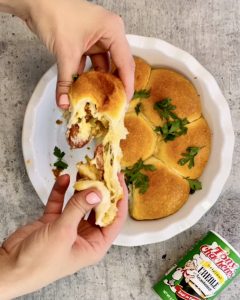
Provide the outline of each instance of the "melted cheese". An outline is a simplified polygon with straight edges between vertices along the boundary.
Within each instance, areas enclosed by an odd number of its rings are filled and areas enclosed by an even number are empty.
[[[85,117],[86,115],[85,107],[87,103],[89,104],[89,108],[91,111],[91,113],[94,118],[98,118],[98,113],[96,113],[96,106],[93,104],[87,99],[86,100],[79,103],[79,105],[75,106],[72,108],[71,115],[68,125],[68,129],[70,129],[73,125],[78,124],[80,129],[78,134],[76,138],[72,140],[77,143],[79,141],[84,140],[84,141],[88,140],[91,136],[91,134],[92,126],[90,122],[87,122]]]
[[[92,126],[90,122],[86,122],[85,118],[86,114],[85,107],[87,103],[93,117],[103,123],[108,123],[108,131],[104,137],[100,138],[100,142],[104,147],[103,157],[104,165],[104,182],[93,180],[80,180],[75,185],[75,190],[82,190],[91,187],[95,187],[101,191],[104,198],[96,209],[96,225],[105,226],[111,223],[116,215],[117,209],[116,205],[118,200],[122,197],[122,188],[119,182],[118,174],[121,170],[120,162],[122,157],[122,152],[120,146],[120,140],[126,138],[127,132],[126,128],[124,126],[124,110],[122,113],[122,117],[118,120],[108,120],[100,113],[96,111],[96,106],[87,99],[85,101],[82,101],[73,109],[69,123],[69,128],[73,125],[77,123],[80,127],[79,133],[77,138],[87,140],[91,137],[91,130]],[[88,179],[94,179],[96,178],[85,169],[84,173],[89,175]],[[92,158],[90,164],[96,164],[96,160]],[[108,143],[110,147],[107,147]]]

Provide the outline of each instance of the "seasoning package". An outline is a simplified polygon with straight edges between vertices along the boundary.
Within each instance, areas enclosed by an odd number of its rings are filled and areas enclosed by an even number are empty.
[[[167,273],[162,280],[153,286],[154,291],[164,300],[173,300],[177,299],[192,300],[201,300],[205,299],[212,300],[216,298],[240,273],[240,256],[227,241],[215,232],[211,231],[192,248],[177,265],[173,266]]]

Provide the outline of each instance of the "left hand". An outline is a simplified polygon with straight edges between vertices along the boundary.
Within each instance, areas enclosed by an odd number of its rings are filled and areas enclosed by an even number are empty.
[[[113,223],[107,227],[103,228],[98,227],[91,220],[87,221],[83,220],[85,214],[97,205],[99,192],[95,190],[88,190],[75,194],[70,200],[62,212],[64,197],[66,191],[69,184],[69,175],[63,175],[58,178],[51,193],[43,215],[40,219],[19,229],[14,233],[5,241],[0,249],[0,292],[4,299],[15,297],[34,291],[60,278],[73,273],[84,267],[97,263],[105,254],[120,231],[124,223],[127,213],[127,189],[122,174],[119,179],[124,191],[124,198],[119,201],[117,217]],[[89,202],[89,195],[94,196]]]
[[[95,70],[102,71],[109,71],[109,53],[118,71],[119,76],[125,86],[125,90],[129,101],[134,93],[134,61],[126,38],[123,20],[115,14],[106,10],[102,7],[85,0],[25,0],[27,8],[23,14],[27,24],[32,31],[40,38],[50,52],[53,53],[57,60],[58,70],[58,79],[56,93],[57,104],[64,109],[69,108],[69,100],[67,95],[71,84],[73,75],[82,73],[85,66],[86,56],[90,56]]]

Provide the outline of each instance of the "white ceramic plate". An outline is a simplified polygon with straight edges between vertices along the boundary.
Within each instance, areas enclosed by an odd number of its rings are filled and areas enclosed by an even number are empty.
[[[165,66],[179,71],[192,81],[196,87],[201,97],[203,113],[206,118],[213,133],[211,156],[201,179],[204,189],[190,196],[188,201],[177,213],[164,219],[151,221],[134,221],[129,216],[122,231],[115,241],[114,245],[133,246],[154,243],[166,240],[176,235],[194,225],[210,208],[216,202],[229,175],[231,168],[234,143],[234,136],[229,107],[216,82],[210,73],[195,59],[189,54],[159,39],[131,35],[127,36],[133,54],[142,57],[152,66]],[[75,183],[76,171],[75,164],[85,156],[86,152],[92,152],[93,144],[90,151],[86,147],[80,150],[70,150],[65,139],[66,125],[57,125],[55,120],[62,119],[62,112],[55,106],[56,65],[47,71],[38,84],[29,102],[26,112],[24,121],[22,141],[23,152],[28,175],[37,193],[45,205],[54,181],[51,164],[56,160],[52,154],[55,145],[66,152],[66,160],[69,165],[67,171],[71,176],[71,186]],[[73,189],[69,188],[66,199],[72,195]],[[86,68],[91,65],[88,60]]]

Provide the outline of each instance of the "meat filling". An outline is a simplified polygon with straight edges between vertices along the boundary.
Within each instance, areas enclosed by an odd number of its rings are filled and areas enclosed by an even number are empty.
[[[86,140],[80,139],[78,138],[80,131],[79,125],[77,124],[75,124],[71,126],[71,127],[68,131],[68,142],[71,148],[75,149],[76,148],[81,148],[87,144],[90,140],[90,138]]]
[[[108,124],[105,120],[101,120],[101,121],[96,118],[93,117],[89,103],[87,103],[84,109],[85,113],[84,117],[80,118],[79,116],[77,123],[73,124],[70,128],[67,133],[67,137],[69,145],[74,149],[77,148],[81,148],[87,144],[93,137],[99,137],[106,134],[107,132]]]
[[[95,152],[94,157],[92,160],[87,157],[86,158],[86,163],[79,163],[78,165],[78,169],[77,180],[83,179],[90,180],[98,180],[102,181],[104,177],[104,166],[103,149],[103,145],[99,144],[96,148]]]
[[[100,144],[96,147],[94,155],[96,163],[96,166],[98,170],[102,170],[103,172],[104,168],[104,163],[103,154],[104,148],[102,144]]]

